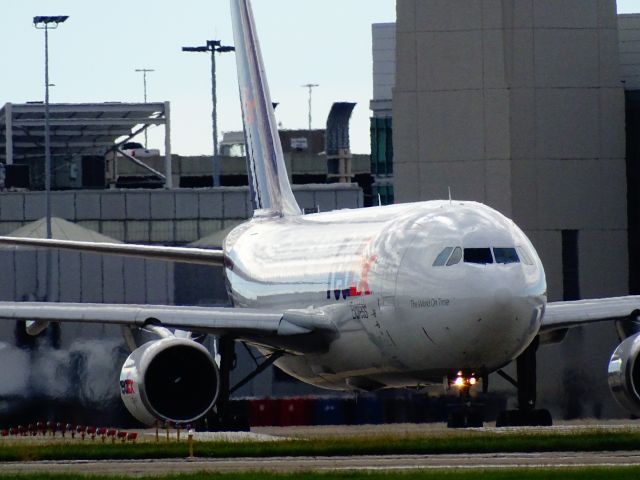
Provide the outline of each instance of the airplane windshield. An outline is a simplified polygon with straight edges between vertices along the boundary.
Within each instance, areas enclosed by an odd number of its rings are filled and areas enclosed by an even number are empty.
[[[496,263],[497,264],[507,264],[520,263],[522,256],[517,249],[513,247],[473,248],[467,248],[463,249],[459,247],[445,247],[437,256],[432,265],[435,267],[452,266],[458,264],[462,260],[466,263],[483,265]]]
[[[490,248],[464,248],[464,263],[481,264],[493,264],[493,257]]]
[[[502,264],[519,263],[520,261],[517,253],[515,248],[493,248],[496,263]]]

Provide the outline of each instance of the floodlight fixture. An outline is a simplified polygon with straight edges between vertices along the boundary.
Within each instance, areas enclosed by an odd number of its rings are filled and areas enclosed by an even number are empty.
[[[35,27],[39,29],[53,29],[57,28],[59,24],[64,23],[70,16],[57,15],[59,16],[37,16],[33,17],[33,22]]]
[[[182,51],[185,52],[208,52],[209,50],[210,49],[206,46],[202,46],[198,47],[182,47]]]

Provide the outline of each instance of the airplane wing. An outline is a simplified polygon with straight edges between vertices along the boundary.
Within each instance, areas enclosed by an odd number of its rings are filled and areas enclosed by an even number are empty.
[[[327,332],[335,331],[335,316],[325,309],[293,309],[282,312],[254,309],[237,308],[149,305],[31,302],[0,302],[0,319],[39,322],[66,322],[108,324],[143,327],[152,325],[204,333],[219,334],[230,334],[241,338],[284,337],[322,331]]]
[[[66,240],[11,237],[0,236],[0,245],[42,248],[52,248],[75,251],[154,259],[215,266],[222,266],[224,262],[224,255],[222,250],[218,250],[199,248],[128,244],[124,243],[104,243]]]
[[[547,304],[543,317],[540,332],[542,334],[556,330],[562,330],[594,322],[622,320],[640,315],[640,296],[626,296],[574,301],[552,302]]]

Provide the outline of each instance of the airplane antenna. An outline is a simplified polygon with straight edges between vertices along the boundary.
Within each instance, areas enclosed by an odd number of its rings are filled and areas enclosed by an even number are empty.
[[[312,128],[312,89],[319,86],[319,84],[314,84],[310,83],[308,84],[302,85],[303,88],[307,88],[308,90],[308,130],[310,131]]]
[[[145,105],[147,102],[147,73],[150,73],[155,71],[154,69],[142,68],[138,69],[135,69],[135,71],[143,74],[144,101]],[[145,142],[144,146],[146,150],[148,147],[148,143],[147,128],[145,128],[144,131],[144,136]]]
[[[378,193],[378,206],[382,206],[381,199],[381,195],[382,194]]]
[[[452,203],[452,199],[451,188],[449,185],[448,189],[449,199],[450,204]]]

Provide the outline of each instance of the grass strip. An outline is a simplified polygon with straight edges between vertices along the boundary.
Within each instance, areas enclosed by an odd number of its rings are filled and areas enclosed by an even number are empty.
[[[268,442],[194,442],[194,453],[196,457],[226,458],[237,457],[376,455],[403,454],[436,454],[577,451],[621,451],[640,450],[640,432],[621,431],[615,432],[591,431],[578,434],[538,433],[534,434],[526,433],[494,434],[481,432],[427,436],[413,436],[391,435],[384,436],[327,438],[308,440],[302,439]],[[104,444],[95,442],[75,443],[0,443],[0,461],[49,460],[136,459],[183,458],[187,456],[187,443],[143,442],[132,444]]]
[[[257,472],[245,473],[203,473],[140,477],[136,478],[152,478],[184,480],[209,480],[214,478],[218,480],[296,480],[302,478],[306,480],[380,480],[401,479],[432,480],[436,479],[457,480],[471,479],[476,480],[541,480],[581,480],[585,478],[592,480],[610,480],[614,478],[618,480],[636,480],[640,475],[640,467],[585,467],[583,468],[534,468],[494,470],[455,470],[443,471],[423,470],[407,472],[332,472],[322,473],[312,472],[278,473]],[[0,474],[0,478],[16,478],[22,480],[120,480],[132,478],[125,476],[90,476],[70,474],[30,474],[6,476]]]

